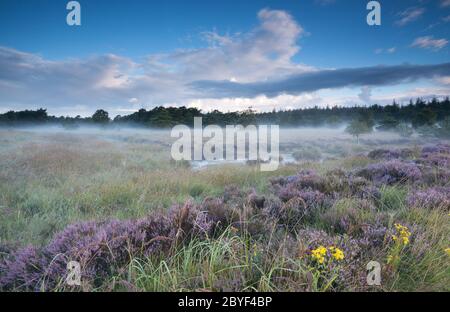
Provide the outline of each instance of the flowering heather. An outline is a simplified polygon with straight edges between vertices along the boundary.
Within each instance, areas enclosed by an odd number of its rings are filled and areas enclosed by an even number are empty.
[[[368,157],[371,159],[378,160],[383,160],[402,159],[406,159],[411,158],[414,154],[414,153],[411,149],[405,148],[403,149],[398,150],[384,149],[380,149],[374,150],[368,153]]]
[[[270,180],[275,189],[282,187],[291,187],[299,189],[310,189],[319,191],[324,192],[325,186],[325,179],[317,174],[314,170],[302,170],[296,175],[283,178],[283,177]]]
[[[103,223],[89,222],[78,223],[70,226],[58,234],[48,245],[41,249],[29,247],[13,252],[0,266],[0,288],[6,290],[18,289],[29,290],[36,290],[41,287],[48,290],[52,289],[62,280],[66,277],[66,266],[69,261],[78,261],[82,268],[82,276],[96,285],[128,263],[131,256],[143,256],[156,255],[170,247],[168,243],[176,237],[176,223],[164,216],[154,216],[149,218],[130,221],[119,221],[115,220]]]
[[[450,181],[450,169],[438,168],[426,168],[423,172],[423,181],[425,185],[434,186],[444,186],[449,185]]]
[[[367,254],[370,249],[371,250],[382,247],[385,241],[386,236],[388,231],[387,227],[382,224],[388,220],[383,220],[379,217],[373,224],[367,224],[362,227],[362,234],[358,238],[358,242],[360,246],[364,249]]]
[[[232,233],[240,238],[247,237],[258,244],[267,243],[267,249],[285,248],[288,255],[302,260],[302,264],[313,270],[318,270],[332,281],[332,289],[351,289],[355,287],[365,288],[365,264],[371,260],[381,261],[380,255],[387,256],[386,252],[395,241],[401,242],[403,247],[412,249],[414,244],[409,244],[410,236],[416,242],[417,235],[413,226],[398,225],[390,230],[392,215],[377,209],[383,186],[406,182],[423,187],[428,184],[434,186],[424,190],[411,192],[407,198],[408,205],[420,208],[432,209],[437,208],[450,210],[450,187],[438,183],[450,180],[450,170],[435,167],[447,164],[449,145],[427,146],[416,163],[402,160],[411,156],[407,151],[376,150],[368,155],[373,159],[381,159],[378,163],[369,165],[356,171],[332,170],[322,176],[312,170],[303,170],[295,175],[272,179],[270,191],[262,196],[252,189],[247,192],[235,186],[226,188],[221,197],[205,197],[201,202],[189,201],[183,205],[174,205],[165,213],[155,214],[136,220],[118,220],[81,222],[68,226],[44,246],[15,249],[8,246],[0,246],[0,291],[17,290],[31,291],[44,290],[56,290],[66,286],[64,282],[67,272],[66,264],[70,261],[78,261],[81,266],[83,286],[89,289],[105,286],[112,277],[122,276],[128,269],[132,259],[150,259],[155,262],[162,256],[169,259],[183,246],[187,246],[193,239],[208,242],[219,239],[226,229],[230,228]],[[259,265],[273,262],[270,249],[265,254],[255,247],[255,258]],[[420,252],[410,251],[414,254],[426,254],[428,236],[423,235]],[[245,279],[238,276],[236,285],[230,288],[238,290],[248,286]],[[233,281],[224,280],[222,289],[226,289]],[[284,247],[276,246],[287,240],[289,244]],[[284,261],[292,266],[299,261]],[[244,254],[244,250],[239,250],[238,255]],[[276,276],[281,282],[285,277]]]
[[[319,191],[305,190],[298,190],[290,187],[281,190],[280,199],[284,202],[279,205],[274,205],[267,210],[268,215],[274,219],[276,219],[279,224],[286,226],[290,229],[292,229],[301,224],[309,221],[320,212],[323,208],[330,207],[333,201],[327,196]]]
[[[372,159],[378,160],[387,159],[396,159],[400,158],[400,152],[396,150],[379,149],[369,152],[368,157]]]
[[[440,209],[450,210],[450,187],[434,187],[425,190],[419,191],[415,191],[410,193],[407,199],[408,204],[413,207],[420,207],[429,209],[442,208]]]
[[[177,239],[184,238],[191,236],[199,237],[208,236],[213,228],[213,223],[207,215],[207,211],[202,211],[200,207],[196,205],[190,201],[182,205],[178,205],[174,206],[170,209],[168,214],[173,226],[174,231],[176,231],[175,235]]]
[[[41,280],[42,280],[44,267],[41,252],[36,248],[32,246],[28,246],[17,251],[5,259],[0,264],[0,290],[14,289],[21,290],[38,290]]]
[[[450,168],[450,154],[434,153],[425,153],[427,154],[422,154],[422,156],[417,162],[427,165],[431,166],[447,168]]]
[[[439,144],[435,145],[431,145],[425,146],[422,150],[422,154],[428,154],[439,153],[450,154],[450,145],[448,144]]]
[[[321,269],[321,274],[325,275],[327,279],[334,278],[329,274],[337,274],[333,284],[334,289],[344,289],[349,285],[354,284],[356,277],[362,274],[362,266],[360,265],[362,252],[357,240],[342,235],[332,236],[323,231],[311,229],[305,229],[298,232],[298,247],[301,258],[306,260],[309,265],[315,267],[318,263],[317,258],[321,260],[323,255],[319,252],[319,257],[314,257],[314,251],[323,252],[326,246],[326,253],[332,259],[334,247],[340,250],[344,256],[340,261],[329,261],[326,266],[326,270]]]
[[[404,162],[397,160],[390,160],[392,161],[383,162],[369,165],[365,168],[358,171],[357,175],[365,178],[372,181],[378,185],[384,184],[391,185],[396,183],[405,182],[414,182],[419,180],[422,178],[422,174],[420,170],[416,164],[408,162]]]

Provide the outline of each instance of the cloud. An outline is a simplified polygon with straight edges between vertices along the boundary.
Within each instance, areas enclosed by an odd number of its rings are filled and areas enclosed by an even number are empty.
[[[372,92],[372,88],[368,86],[365,86],[361,88],[361,93],[357,95],[361,101],[366,104],[370,104],[371,100]]]
[[[198,80],[232,80],[240,82],[258,81],[315,70],[313,67],[293,62],[291,58],[300,51],[299,41],[306,32],[286,11],[263,9],[258,12],[259,24],[249,31],[231,35],[223,35],[215,31],[200,33],[206,43],[205,47],[188,50],[176,50],[170,53],[154,54],[140,60],[133,60],[113,54],[95,56],[85,59],[70,59],[62,61],[52,61],[41,56],[5,47],[0,47],[0,93],[4,95],[0,100],[0,107],[4,109],[13,109],[47,107],[52,111],[65,113],[69,108],[78,108],[80,113],[85,113],[89,107],[121,110],[133,108],[135,104],[133,98],[138,99],[141,106],[150,107],[167,103],[177,103],[195,98],[197,91],[187,87],[186,83]]]
[[[395,48],[397,47],[390,47],[392,48],[382,49],[384,48],[379,48],[374,51],[375,54],[380,54],[384,53],[391,54],[395,53],[397,49]]]
[[[441,77],[437,79],[438,83],[445,85],[446,85],[450,86],[450,76],[445,76],[447,77]]]
[[[391,54],[396,52],[396,47],[391,47],[393,48],[389,48],[388,47],[387,52]]]
[[[441,6],[444,7],[449,7],[450,5],[450,0],[441,0]]]
[[[269,97],[273,97],[282,94],[300,94],[306,92],[311,92],[323,89],[362,86],[383,86],[392,85],[414,81],[425,78],[430,78],[449,75],[450,71],[450,63],[430,65],[412,65],[380,66],[360,68],[352,68],[332,70],[321,70],[313,72],[294,75],[283,79],[259,82],[255,83],[238,83],[227,81],[198,81],[191,84],[191,86],[209,95],[214,95],[217,97],[253,97],[259,95],[265,95]]]
[[[50,60],[41,55],[20,51],[6,47],[0,47],[0,111],[25,109],[48,108],[51,114],[89,115],[99,108],[107,109],[112,115],[160,105],[194,105],[206,109],[218,108],[223,110],[240,109],[252,106],[260,110],[277,108],[281,109],[338,103],[358,103],[370,100],[372,87],[437,76],[449,76],[448,64],[422,66],[408,65],[346,69],[320,69],[293,61],[294,56],[298,56],[301,50],[300,41],[307,32],[286,11],[264,9],[258,12],[258,24],[248,31],[235,34],[223,34],[216,30],[200,33],[205,46],[195,49],[180,49],[168,53],[152,54],[140,59],[132,59],[113,54],[97,55],[82,59]],[[326,98],[327,102],[315,90],[359,87],[363,88],[360,95],[354,94],[350,97]],[[391,53],[393,48],[387,48],[382,53]]]
[[[398,14],[398,15],[400,19],[395,23],[399,26],[404,26],[418,19],[424,14],[425,10],[424,8],[418,7],[411,7],[399,13]]]
[[[413,43],[410,45],[413,47],[417,47],[425,49],[430,49],[436,51],[437,51],[443,48],[448,44],[448,40],[444,39],[435,39],[431,36],[423,36],[425,37],[420,37],[415,39]]]

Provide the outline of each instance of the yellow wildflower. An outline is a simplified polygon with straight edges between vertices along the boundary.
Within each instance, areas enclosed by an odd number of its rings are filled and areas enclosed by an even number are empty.
[[[323,246],[319,246],[319,247],[311,251],[312,258],[318,262],[319,264],[323,264],[325,261],[325,256],[327,252],[327,248],[326,248]]]
[[[450,248],[446,248],[444,251],[446,252],[449,257],[450,255]]]
[[[329,247],[329,248],[332,253],[333,258],[338,261],[339,261],[343,260],[345,256],[343,251],[341,249],[334,247]]]
[[[403,244],[404,245],[405,245],[409,244],[410,240],[409,239],[411,235],[411,233],[407,227],[397,223],[395,225],[394,223],[395,230],[396,228],[397,235],[392,235],[392,239],[395,241],[397,241],[399,237],[400,238]]]

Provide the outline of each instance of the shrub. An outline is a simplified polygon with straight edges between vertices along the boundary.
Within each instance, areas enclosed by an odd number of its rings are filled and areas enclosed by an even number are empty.
[[[410,193],[407,199],[407,201],[410,206],[431,209],[442,208],[440,209],[450,210],[450,187],[435,187],[420,191],[415,191]]]
[[[404,162],[397,160],[388,161],[369,165],[365,168],[358,171],[356,174],[372,181],[378,185],[385,184],[390,185],[401,182],[414,182],[420,180],[422,176],[422,174],[416,164],[412,163]]]

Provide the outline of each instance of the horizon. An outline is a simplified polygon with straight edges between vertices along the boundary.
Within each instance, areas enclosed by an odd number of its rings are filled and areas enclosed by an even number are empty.
[[[52,116],[91,116],[98,108],[110,112],[111,116],[131,114],[141,109],[151,110],[156,107],[193,107],[205,112],[209,111],[234,112],[251,108],[259,112],[300,109],[331,106],[346,107],[408,103],[410,99],[444,98],[450,94],[450,54],[449,43],[450,1],[442,0],[381,2],[381,26],[369,26],[366,21],[368,1],[317,0],[305,1],[291,1],[253,0],[244,4],[233,1],[211,3],[201,0],[188,2],[176,0],[164,3],[108,1],[108,6],[104,2],[81,1],[81,26],[66,25],[67,1],[56,2],[45,0],[31,2],[4,0],[0,5],[0,113],[45,107]]]
[[[400,107],[405,107],[411,104],[415,105],[418,100],[423,101],[425,105],[429,105],[433,100],[442,101],[448,100],[450,96],[435,97],[425,100],[422,98],[412,98],[407,101],[399,103],[394,100],[390,103],[386,103],[382,105],[376,103],[363,105],[345,106],[341,106],[337,105],[333,106],[325,105],[327,106],[314,106],[302,107],[291,109],[275,109],[271,111],[255,111],[252,107],[242,108],[242,110],[228,111],[218,111],[223,114],[242,113],[246,111],[251,110],[253,114],[257,115],[261,114],[286,112],[302,110],[302,111],[313,110],[345,109],[365,108],[382,107],[397,105]],[[34,111],[43,110],[47,113],[48,117],[61,118],[72,118],[81,117],[82,119],[91,118],[92,115],[83,116],[81,115],[59,115],[49,114],[48,109],[43,107],[41,107],[36,109],[10,110],[6,112],[0,112],[0,115],[10,112],[21,112],[28,111],[32,112]],[[148,112],[158,108],[171,109],[179,109],[183,108],[190,109],[190,107],[178,106],[158,106],[148,109],[142,108],[124,115],[111,115],[108,117],[112,120],[116,117],[124,117],[132,115],[143,109]],[[214,113],[214,110],[204,111],[198,108],[198,111],[202,114]],[[106,109],[98,108],[96,111],[102,110],[110,114]],[[191,107],[192,108],[197,109],[196,107]]]

